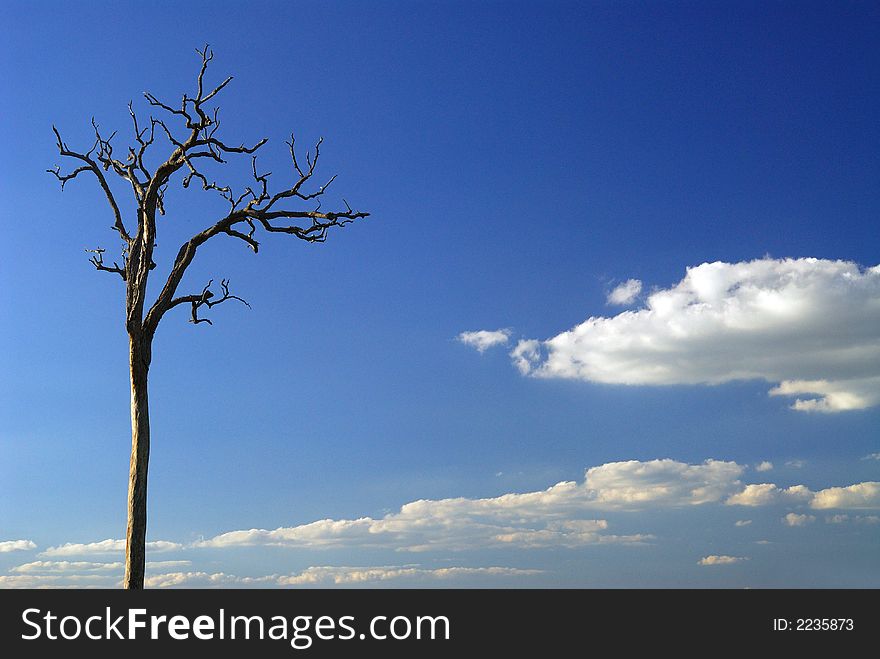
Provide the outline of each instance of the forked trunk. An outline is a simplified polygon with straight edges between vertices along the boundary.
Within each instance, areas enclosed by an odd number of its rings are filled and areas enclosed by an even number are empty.
[[[128,491],[124,589],[142,589],[144,584],[145,552],[147,516],[147,482],[150,439],[148,400],[148,374],[151,356],[150,340],[140,335],[131,335],[130,340],[130,368],[132,441]]]

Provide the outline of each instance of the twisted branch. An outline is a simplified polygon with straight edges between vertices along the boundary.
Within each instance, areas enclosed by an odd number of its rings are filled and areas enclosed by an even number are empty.
[[[212,326],[213,322],[207,318],[199,318],[198,311],[201,307],[205,306],[210,309],[211,307],[229,300],[236,300],[251,308],[249,303],[241,297],[230,294],[229,289],[229,280],[223,279],[220,284],[222,293],[220,298],[214,299],[215,295],[210,289],[214,280],[210,280],[201,293],[196,295],[183,296],[176,298],[170,303],[169,308],[188,303],[191,303],[191,318],[189,322],[196,324],[205,322]]]

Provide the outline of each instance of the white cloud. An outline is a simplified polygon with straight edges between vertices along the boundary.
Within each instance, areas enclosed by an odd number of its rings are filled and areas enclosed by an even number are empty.
[[[145,576],[144,583],[145,588],[169,588],[176,587],[199,588],[255,587],[275,584],[277,580],[277,575],[273,575],[258,577],[241,577],[221,572],[209,573],[201,571],[188,571],[157,574]]]
[[[584,517],[594,510],[634,509],[650,506],[687,506],[718,502],[742,489],[739,479],[745,468],[737,463],[712,460],[693,465],[668,459],[647,461],[632,461],[609,463],[588,469],[583,482],[565,481],[541,491],[503,494],[497,497],[479,499],[459,498],[414,501],[381,518],[327,519],[291,527],[231,531],[195,544],[202,547],[273,545],[307,548],[362,547],[382,547],[412,552],[513,547],[524,549],[548,547],[579,547],[592,544],[617,543],[640,543],[652,538],[646,535],[611,535],[606,520]]]
[[[457,337],[458,341],[464,344],[475,348],[478,352],[482,353],[489,348],[496,346],[507,344],[511,333],[509,329],[501,329],[493,331],[483,330],[461,332]]]
[[[786,502],[790,503],[810,500],[812,494],[809,489],[802,485],[798,485],[783,489],[774,484],[764,483],[762,484],[749,484],[741,491],[729,497],[725,502],[728,505],[757,506],[769,505]]]
[[[598,503],[613,506],[625,506],[644,504],[688,505],[715,502],[739,488],[739,479],[745,468],[734,462],[709,460],[697,466],[668,459],[648,461],[631,461],[610,463],[589,469],[586,474],[586,485]]]
[[[802,484],[784,488],[771,483],[744,484],[739,480],[746,468],[734,462],[708,460],[701,464],[689,464],[669,459],[607,463],[586,470],[584,482],[564,481],[542,491],[509,494],[483,499],[457,498],[413,501],[381,518],[327,519],[291,527],[231,531],[196,544],[205,547],[272,545],[306,548],[371,547],[413,552],[513,547],[524,549],[555,547],[575,547],[605,543],[640,543],[651,538],[643,535],[611,535],[607,520],[585,517],[593,511],[688,506],[715,503],[753,507],[788,504],[807,504],[815,508],[880,508],[880,483],[865,483],[813,492]],[[786,519],[808,521],[808,516],[791,513]],[[743,519],[738,526],[750,523]]]
[[[0,589],[25,589],[64,588],[110,588],[118,585],[118,579],[115,575],[95,574],[16,574],[12,575],[0,575]]]
[[[802,459],[793,459],[785,462],[785,466],[795,469],[801,469],[806,465],[806,461]]]
[[[832,487],[816,492],[810,504],[813,509],[875,509],[880,508],[880,482],[864,482],[844,487]]]
[[[342,586],[400,581],[417,584],[433,581],[440,582],[453,582],[464,579],[470,580],[486,578],[495,579],[502,577],[521,577],[541,574],[542,570],[522,569],[506,567],[451,567],[428,569],[415,566],[389,566],[373,567],[313,566],[298,573],[287,575],[271,575],[255,577],[242,577],[221,572],[210,573],[201,571],[176,572],[147,576],[144,585],[149,588],[207,588],[295,586]]]
[[[37,546],[35,543],[29,540],[13,540],[11,541],[0,541],[0,553],[6,553],[16,551],[34,550]]]
[[[642,289],[642,282],[637,279],[630,279],[615,287],[607,296],[607,303],[611,305],[628,305],[635,301]]]
[[[79,556],[101,554],[123,553],[125,549],[125,540],[106,539],[102,541],[87,543],[67,543],[59,546],[49,547],[39,555],[44,557],[56,557]],[[158,552],[169,551],[183,548],[183,544],[161,540],[146,542],[146,550],[152,552]]]
[[[880,384],[880,378],[873,377],[859,380],[829,381],[824,379],[816,380],[792,380],[784,381],[769,391],[770,396],[788,396],[809,395],[814,397],[804,399],[798,398],[790,407],[795,410],[809,412],[835,412],[864,409],[878,404],[877,389]]]
[[[752,520],[738,520],[734,523],[736,527],[743,527],[752,524]]]
[[[542,570],[521,569],[506,567],[453,567],[430,569],[411,566],[356,567],[336,567],[318,566],[309,568],[298,574],[278,577],[277,581],[278,585],[346,585],[368,583],[380,583],[394,580],[413,581],[452,581],[465,578],[470,579],[488,577],[520,577],[541,574]]]
[[[515,365],[522,375],[529,375],[533,368],[533,364],[541,358],[541,343],[536,340],[520,340],[511,352],[510,355]]]
[[[781,504],[806,503],[813,509],[880,509],[880,482],[864,482],[842,487],[832,487],[814,492],[803,485],[796,485],[783,489],[773,483],[749,484],[727,498],[724,503],[728,505],[761,506]]]
[[[516,547],[526,549],[545,547],[575,547],[604,543],[642,543],[652,536],[639,535],[619,536],[605,533],[608,523],[604,520],[580,519],[554,519],[577,511],[574,483],[557,485],[543,492],[503,496],[508,497],[532,497],[532,501],[510,502],[509,506],[498,499],[455,499],[413,502],[380,519],[364,518],[353,520],[323,520],[293,527],[283,527],[273,530],[256,529],[229,532],[201,542],[196,546],[215,547],[270,545],[309,548],[327,548],[350,547],[385,548],[408,552],[445,551],[458,551],[496,547]],[[554,508],[552,499],[558,500],[559,508]]]
[[[74,574],[111,572],[117,573],[120,578],[124,570],[124,563],[120,561],[108,562],[74,561],[33,561],[13,567],[8,572],[18,574]],[[168,561],[147,561],[145,567],[148,572],[191,566],[191,560],[170,560]]]
[[[182,571],[146,575],[144,585],[148,588],[234,588],[353,585],[400,581],[404,585],[423,585],[431,582],[446,583],[450,585],[464,581],[471,584],[475,581],[527,577],[542,574],[541,570],[500,567],[451,567],[428,569],[416,566],[340,567],[318,566],[308,568],[297,574],[244,577],[222,572]],[[18,570],[12,575],[0,575],[0,588],[101,588],[118,587],[121,583],[121,564],[85,563],[77,567],[75,563],[42,572],[38,568]],[[80,573],[70,573],[76,566]]]
[[[807,525],[815,521],[815,517],[807,514],[801,514],[790,512],[783,517],[782,520],[785,525],[793,527],[798,527]]]
[[[15,573],[37,573],[41,574],[50,573],[64,573],[71,572],[80,573],[85,572],[118,571],[122,571],[124,567],[123,562],[97,562],[75,561],[34,561],[11,568],[9,571]]]
[[[520,341],[510,355],[522,374],[548,378],[567,378],[627,385],[717,384],[740,380],[762,380],[776,384],[771,395],[799,396],[791,406],[797,411],[834,412],[867,408],[880,403],[880,266],[863,269],[853,262],[807,259],[765,259],[735,263],[707,263],[688,269],[684,278],[673,287],[652,292],[643,308],[608,317],[591,317],[579,325],[546,341]]]
[[[862,458],[862,460],[875,460],[880,461],[880,452],[876,452],[867,455]]]
[[[729,565],[739,563],[750,559],[746,557],[741,557],[725,555],[710,555],[699,559],[698,564],[702,566],[708,566]]]
[[[774,468],[772,462],[767,461],[763,461],[755,466],[755,471],[760,472],[765,472],[770,471]]]
[[[850,521],[849,515],[845,514],[836,514],[831,516],[826,516],[825,521],[830,524],[842,524],[846,523]]]
[[[271,545],[313,549],[351,547],[384,548],[410,552],[470,550],[507,547],[526,549],[558,547],[569,548],[608,543],[639,544],[653,538],[648,535],[613,535],[606,520],[586,517],[598,511],[631,510],[718,504],[752,507],[780,505],[808,505],[815,509],[846,508],[880,508],[880,483],[868,482],[814,492],[802,484],[784,487],[771,483],[743,484],[740,478],[747,468],[735,462],[708,460],[701,464],[690,464],[668,459],[608,463],[587,469],[583,482],[563,481],[544,490],[479,499],[459,498],[414,501],[381,518],[327,519],[291,527],[231,531],[194,544],[200,547],[217,547]],[[785,518],[787,525],[811,523],[813,516],[791,512]],[[744,526],[752,522],[740,519],[735,526]]]

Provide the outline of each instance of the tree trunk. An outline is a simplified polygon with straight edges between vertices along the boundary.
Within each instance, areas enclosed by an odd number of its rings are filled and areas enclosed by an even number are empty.
[[[130,368],[132,441],[128,493],[124,588],[129,589],[143,589],[144,579],[147,511],[147,481],[150,439],[148,399],[148,374],[151,357],[151,339],[139,332],[130,336]]]

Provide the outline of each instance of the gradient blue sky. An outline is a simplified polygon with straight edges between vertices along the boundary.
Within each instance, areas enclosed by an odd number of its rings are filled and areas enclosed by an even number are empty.
[[[813,257],[869,267],[879,264],[880,12],[873,3],[515,2],[150,3],[44,2],[6,6],[2,32],[0,188],[5,248],[0,271],[0,585],[113,585],[121,551],[89,543],[123,537],[129,444],[127,353],[121,281],[91,268],[83,249],[117,247],[100,189],[89,179],[70,182],[63,193],[45,169],[59,162],[50,126],[56,123],[70,146],[88,148],[91,116],[126,145],[129,99],[146,115],[141,91],[172,101],[191,88],[199,62],[194,50],[208,41],[216,53],[208,78],[236,77],[220,98],[223,135],[232,143],[269,137],[259,160],[279,185],[290,175],[284,141],[293,130],[304,145],[323,135],[322,174],[340,174],[329,194],[373,214],[318,246],[268,236],[256,257],[237,241],[214,239],[186,276],[189,289],[226,276],[254,308],[225,305],[211,311],[214,326],[188,324],[183,309],[166,316],[156,338],[151,379],[150,539],[175,543],[150,554],[154,584],[229,585],[348,584],[535,586],[880,586],[880,495],[868,493],[859,503],[822,508],[811,498],[780,495],[755,507],[725,503],[748,484],[804,485],[812,492],[880,480],[880,406],[825,414],[791,410],[791,399],[766,395],[779,379],[625,386],[573,378],[523,377],[506,354],[522,339],[550,339],[591,317],[613,317],[625,308],[606,304],[608,292],[631,277],[643,281],[644,293],[630,308],[647,310],[647,293],[676,286],[699,263]],[[425,551],[411,551],[399,531],[338,539],[221,534],[239,530],[289,528],[320,520],[379,520],[411,501],[539,492],[563,480],[584,483],[584,470],[633,459],[674,490],[684,477],[678,464],[704,467],[708,458],[737,464],[719,482],[697,470],[719,494],[700,504],[693,496],[601,505],[602,488],[587,493],[587,503],[512,512],[498,528],[547,532],[523,541],[473,534],[478,522],[462,503],[444,507]],[[156,282],[182,240],[221,216],[220,202],[171,185],[158,240]],[[511,328],[509,343],[479,354],[455,338],[463,331]],[[841,297],[843,308],[863,320],[880,307],[875,276],[864,298]],[[868,325],[862,376],[877,384],[880,329]],[[832,318],[812,338],[846,348],[849,317]],[[607,526],[574,536],[570,520],[605,520]]]

